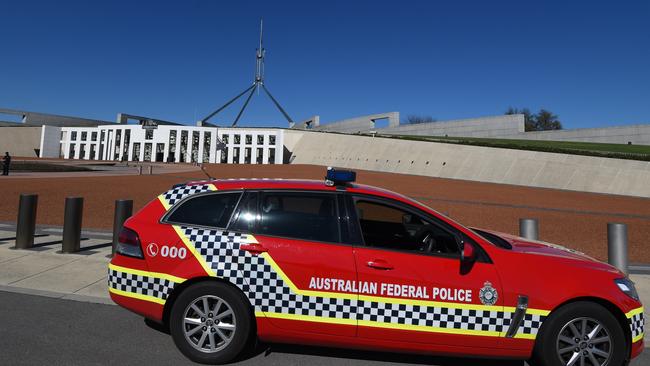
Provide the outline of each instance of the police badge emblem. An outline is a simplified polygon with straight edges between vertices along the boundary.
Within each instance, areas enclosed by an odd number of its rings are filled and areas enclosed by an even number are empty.
[[[492,286],[491,282],[487,281],[484,284],[483,288],[480,289],[479,294],[479,298],[482,304],[490,306],[496,304],[498,297],[498,293],[496,289]]]

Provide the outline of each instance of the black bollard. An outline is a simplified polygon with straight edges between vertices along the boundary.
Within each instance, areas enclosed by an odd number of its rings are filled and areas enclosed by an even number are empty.
[[[38,195],[34,194],[20,194],[19,207],[17,220],[15,249],[28,249],[33,247],[36,221]]]
[[[114,218],[113,233],[112,254],[114,255],[118,244],[119,234],[122,228],[125,221],[132,215],[133,205],[133,200],[115,200],[115,209]]]
[[[64,224],[63,232],[62,249],[62,253],[71,253],[78,252],[80,248],[81,232],[83,209],[83,197],[67,197],[65,201]]]

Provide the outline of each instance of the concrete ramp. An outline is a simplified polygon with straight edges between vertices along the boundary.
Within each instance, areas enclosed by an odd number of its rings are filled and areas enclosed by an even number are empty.
[[[285,135],[291,135],[291,162],[297,164],[312,164],[369,170],[507,184],[643,197],[650,197],[650,162],[508,149],[371,137],[303,131],[287,131]]]

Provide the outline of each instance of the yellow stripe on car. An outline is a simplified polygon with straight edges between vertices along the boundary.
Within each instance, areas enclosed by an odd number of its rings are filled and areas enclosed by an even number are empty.
[[[161,278],[177,283],[181,283],[187,280],[186,279],[179,277],[163,273],[140,270],[135,269],[116,265],[109,263],[108,267],[113,270],[141,276]]]

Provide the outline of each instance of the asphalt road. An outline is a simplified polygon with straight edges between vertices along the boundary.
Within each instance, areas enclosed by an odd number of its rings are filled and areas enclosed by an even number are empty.
[[[176,348],[170,336],[146,324],[142,318],[116,306],[96,304],[5,292],[0,291],[0,364],[15,365],[105,365],[109,364],[132,365],[180,365],[191,364]],[[431,357],[375,352],[367,352],[289,345],[264,345],[235,365],[377,365],[512,366],[524,366],[524,362]],[[631,364],[637,366],[650,364],[650,352],[646,352]]]

